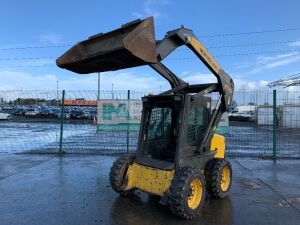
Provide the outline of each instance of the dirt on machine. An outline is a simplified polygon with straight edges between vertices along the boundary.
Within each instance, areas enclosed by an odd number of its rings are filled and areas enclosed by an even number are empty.
[[[222,114],[228,110],[232,100],[234,85],[232,78],[224,71],[214,58],[196,37],[192,30],[183,27],[167,32],[163,40],[156,40],[153,17],[142,20],[138,20],[125,24],[120,28],[107,33],[100,33],[75,45],[56,60],[58,67],[82,74],[117,70],[140,66],[149,66],[169,82],[170,89],[159,94],[142,97],[143,108],[137,148],[135,154],[122,156],[115,161],[111,168],[109,176],[111,187],[122,196],[131,196],[138,190],[161,197],[160,203],[168,206],[173,213],[185,219],[192,219],[199,215],[207,194],[220,199],[228,196],[232,181],[232,170],[230,162],[225,158],[225,138],[216,132]],[[182,46],[188,47],[211,72],[217,79],[217,83],[190,84],[177,76],[161,62],[175,50]],[[218,100],[216,106],[212,109],[210,93],[218,93]]]

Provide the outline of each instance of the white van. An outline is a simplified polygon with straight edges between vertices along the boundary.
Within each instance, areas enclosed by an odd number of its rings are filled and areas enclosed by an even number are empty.
[[[244,121],[254,121],[255,119],[255,111],[257,106],[253,105],[246,105],[242,106],[238,106],[231,111],[228,116],[229,116],[229,120]]]

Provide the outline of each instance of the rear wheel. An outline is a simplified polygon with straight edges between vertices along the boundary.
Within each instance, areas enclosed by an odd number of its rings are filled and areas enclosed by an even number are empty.
[[[125,155],[127,156],[122,156],[117,159],[113,164],[110,171],[109,178],[110,183],[114,191],[118,192],[121,196],[129,196],[133,194],[134,194],[134,189],[128,190],[122,190],[122,189],[129,165],[131,165],[132,164],[134,160],[134,156],[129,155],[131,156]]]
[[[206,170],[207,191],[215,198],[224,198],[228,196],[232,181],[232,168],[230,162],[224,159],[214,159],[209,162],[208,163]]]
[[[184,168],[177,171],[173,179],[169,190],[168,199],[168,204],[172,212],[177,215],[185,219],[192,219],[196,217],[200,212],[204,202],[205,194],[205,181],[204,177],[200,172],[200,171],[188,168]]]

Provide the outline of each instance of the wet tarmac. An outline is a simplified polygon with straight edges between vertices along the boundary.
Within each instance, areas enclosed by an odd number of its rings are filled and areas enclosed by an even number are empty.
[[[138,225],[149,224],[153,225],[160,224],[235,224],[240,225],[253,224],[294,225],[299,224],[300,218],[300,160],[279,160],[275,162],[267,160],[249,159],[230,159],[233,166],[234,175],[232,189],[229,197],[222,200],[213,200],[208,196],[201,215],[194,221],[185,221],[173,215],[167,207],[158,204],[158,199],[139,192],[132,198],[119,197],[110,187],[108,177],[110,167],[115,158],[107,156],[69,155],[62,157],[51,155],[19,155],[3,155],[0,160],[0,224],[32,225],[36,224],[51,225],[69,224],[76,225],[82,224],[86,225],[93,224],[127,224]]]

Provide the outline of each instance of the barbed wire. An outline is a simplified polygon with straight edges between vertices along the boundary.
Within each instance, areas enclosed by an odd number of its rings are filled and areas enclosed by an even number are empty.
[[[20,58],[0,58],[0,61],[11,61],[26,60],[35,60],[50,59],[55,59],[58,57],[22,57]]]
[[[300,29],[300,28],[285,28],[283,29],[274,29],[270,30],[254,31],[246,32],[230,33],[226,33],[203,35],[198,35],[198,37],[207,38],[221,37],[230,36],[234,36],[251,35],[263,34],[270,33],[282,32],[299,31]]]
[[[283,28],[281,29],[264,30],[258,31],[240,32],[234,33],[230,33],[210,34],[198,34],[198,37],[207,38],[221,37],[228,36],[237,36],[250,35],[254,35],[270,33],[283,32],[300,31],[300,28]],[[0,48],[0,51],[17,50],[39,49],[46,48],[58,48],[69,47],[73,45],[74,44],[64,44],[62,45],[46,45],[34,46],[36,45],[31,46],[13,47]],[[294,42],[292,41],[289,41],[285,42],[277,42],[280,43],[285,43]],[[244,45],[245,44],[241,44],[241,46],[248,46],[248,44]]]
[[[53,45],[37,46],[30,46],[18,47],[14,47],[0,48],[0,51],[18,50],[22,50],[37,49],[52,48],[60,48],[73,46],[70,44],[66,44],[64,45]]]
[[[297,51],[293,50],[278,50],[276,51],[272,51],[256,52],[238,53],[229,54],[215,55],[215,57],[232,57],[238,56],[257,55],[265,54],[284,53],[298,53]],[[37,67],[42,67],[57,66],[54,64],[46,64],[44,65],[10,65],[12,66],[6,65],[0,66],[0,68],[13,68],[30,67],[32,68]],[[171,58],[164,59],[167,60],[173,61],[176,60],[190,60],[197,59],[196,55],[192,57],[187,57]],[[43,59],[48,58],[56,58],[54,57],[43,57]]]

